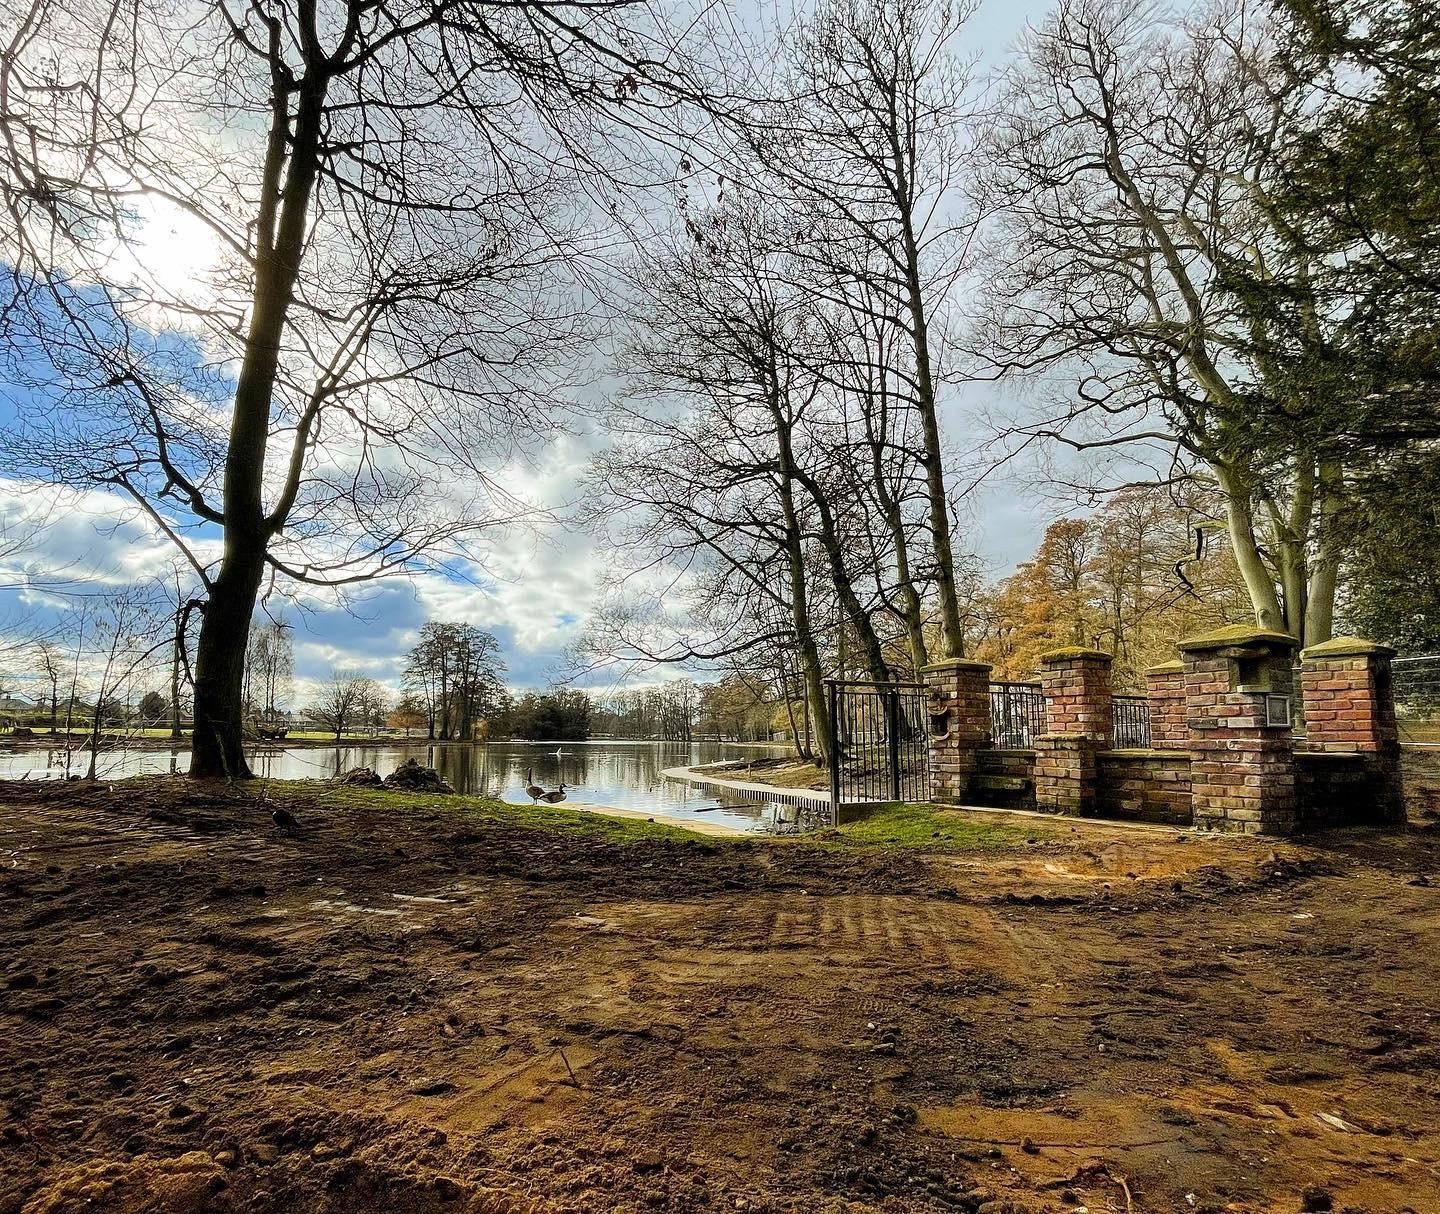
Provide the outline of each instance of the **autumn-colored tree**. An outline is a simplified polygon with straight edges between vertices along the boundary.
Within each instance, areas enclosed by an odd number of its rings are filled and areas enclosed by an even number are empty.
[[[1175,657],[1175,642],[1184,636],[1247,618],[1249,598],[1216,520],[1212,503],[1196,495],[1176,497],[1173,490],[1133,488],[1110,497],[1103,508],[1089,517],[1061,519],[1050,525],[1036,555],[982,598],[983,629],[975,656],[992,664],[995,679],[1033,678],[1041,653],[1076,644],[1113,653],[1116,690],[1142,691],[1146,668]]]
[[[1089,518],[1060,519],[1050,525],[1035,556],[998,584],[985,599],[984,614],[988,618],[976,648],[976,659],[993,663],[996,679],[1029,678],[1034,672],[1038,655],[1061,646],[1097,644],[1093,631],[1096,617],[1087,576],[1092,559],[1096,527]]]

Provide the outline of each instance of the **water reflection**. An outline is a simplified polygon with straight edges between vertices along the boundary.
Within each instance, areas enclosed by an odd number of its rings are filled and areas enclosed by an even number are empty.
[[[356,767],[370,767],[383,777],[410,757],[435,768],[457,791],[522,804],[530,801],[524,790],[528,771],[538,785],[553,791],[563,782],[570,800],[681,817],[706,818],[748,828],[774,817],[774,807],[742,802],[659,776],[662,769],[770,753],[767,748],[723,746],[716,743],[674,744],[670,743],[572,742],[559,747],[554,743],[495,743],[483,746],[377,743],[318,748],[262,749],[251,753],[251,765],[257,776],[281,779],[328,779]],[[98,770],[102,778],[183,772],[188,764],[188,750],[116,750],[102,755]],[[25,749],[0,752],[0,778],[63,778],[67,771],[65,750]],[[73,750],[69,755],[69,772],[83,774],[87,757]]]

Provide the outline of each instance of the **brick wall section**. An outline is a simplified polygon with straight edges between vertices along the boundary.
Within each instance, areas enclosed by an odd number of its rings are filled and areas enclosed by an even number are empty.
[[[970,788],[971,804],[1001,808],[1018,808],[1033,809],[1035,805],[1035,776],[1036,752],[1032,749],[983,749],[976,752],[976,765]]]
[[[1151,747],[1158,749],[1182,749],[1188,746],[1189,734],[1187,719],[1184,663],[1178,660],[1152,668],[1146,672],[1147,696],[1150,709]]]
[[[1038,660],[1047,718],[1046,732],[1057,734],[1077,734],[1089,738],[1101,748],[1109,749],[1113,735],[1113,718],[1111,672],[1112,656],[1103,652],[1078,648],[1069,648],[1042,654]]]
[[[1147,751],[1112,751],[1097,755],[1097,810],[1102,816],[1186,825],[1192,822],[1191,756],[1187,751],[1151,750]]]
[[[929,755],[933,800],[946,804],[968,804],[972,776],[976,768],[977,752],[990,746],[991,738],[989,685],[991,665],[966,659],[949,659],[923,667],[921,674],[927,686],[930,738]]]
[[[1376,824],[1404,822],[1403,795],[1400,780],[1400,747],[1391,680],[1393,650],[1358,637],[1343,636],[1303,650],[1300,679],[1306,726],[1305,750],[1363,756],[1357,767],[1314,765],[1302,789],[1307,803],[1305,817],[1319,824]],[[1319,803],[1327,788],[1333,788],[1336,805],[1328,808]],[[1362,781],[1368,789],[1363,796],[1353,791]]]
[[[1295,641],[1283,633],[1233,626],[1179,642],[1183,654],[1194,826],[1205,830],[1291,834],[1296,824],[1294,753],[1289,722],[1271,727],[1267,722],[1267,695],[1288,694]]]
[[[1083,734],[1051,732],[1036,738],[1034,779],[1036,808],[1043,811],[1080,816],[1094,814],[1097,802],[1097,747],[1092,739]]]
[[[1113,737],[1113,717],[1111,679],[1111,654],[1082,648],[1065,648],[1041,655],[1038,661],[1046,710],[1046,732],[1035,739],[1035,804],[1042,811],[1087,816],[1095,811],[1097,792],[1097,752],[1111,748]]]

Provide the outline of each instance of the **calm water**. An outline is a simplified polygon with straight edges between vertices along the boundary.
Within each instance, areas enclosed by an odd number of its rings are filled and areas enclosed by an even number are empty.
[[[411,756],[436,769],[458,791],[520,804],[531,801],[524,791],[528,768],[537,784],[552,790],[563,780],[570,800],[685,818],[707,819],[746,829],[761,829],[775,821],[776,806],[745,802],[660,776],[663,769],[778,752],[774,748],[693,744],[605,742],[553,743],[494,743],[484,746],[387,744],[265,750],[251,753],[251,765],[257,776],[284,779],[328,778],[356,767],[369,767],[384,776]],[[189,755],[187,750],[117,750],[101,756],[101,778],[186,771]],[[61,750],[29,749],[0,752],[0,778],[55,778],[64,775],[65,755]],[[87,764],[84,755],[72,754],[71,771],[82,775]]]

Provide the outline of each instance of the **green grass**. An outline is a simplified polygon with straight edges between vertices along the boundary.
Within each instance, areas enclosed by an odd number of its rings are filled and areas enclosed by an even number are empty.
[[[415,807],[438,811],[477,825],[495,825],[597,836],[610,841],[632,843],[658,840],[724,842],[728,837],[711,836],[665,824],[565,808],[559,805],[517,805],[480,797],[443,794],[427,794],[318,783],[273,780],[266,783],[268,797],[296,807],[298,812],[309,806],[321,812],[325,807],[342,806],[394,813]],[[260,780],[249,785],[258,791]]]
[[[412,805],[440,811],[480,824],[492,823],[516,827],[593,835],[620,842],[700,840],[716,845],[749,838],[786,846],[792,844],[940,851],[996,851],[1023,847],[1029,839],[1054,837],[1043,826],[1018,826],[969,819],[951,809],[934,805],[886,804],[867,811],[863,817],[817,834],[782,836],[711,836],[673,825],[570,809],[557,805],[517,805],[471,796],[400,793],[370,788],[272,780],[269,787],[289,803],[351,806],[397,813]]]
[[[590,836],[614,842],[641,844],[660,840],[700,842],[721,846],[739,841],[757,840],[777,846],[811,846],[942,852],[992,852],[1023,847],[1030,840],[1056,837],[1042,824],[1013,825],[972,819],[952,809],[935,805],[892,803],[873,807],[855,820],[816,833],[773,837],[762,835],[709,835],[673,825],[546,804],[511,804],[483,797],[445,794],[425,794],[314,781],[253,780],[241,786],[246,793],[291,807],[300,815],[344,807],[386,814],[403,814],[414,807],[437,812],[475,826],[493,825]],[[166,782],[172,790],[176,776],[139,776],[122,783]]]
[[[957,811],[931,804],[889,803],[866,810],[861,817],[843,824],[835,831],[825,833],[829,839],[847,844],[896,849],[915,849],[935,851],[997,851],[1024,846],[1030,839],[1054,837],[1045,827],[1028,824],[1021,826],[970,819]]]

